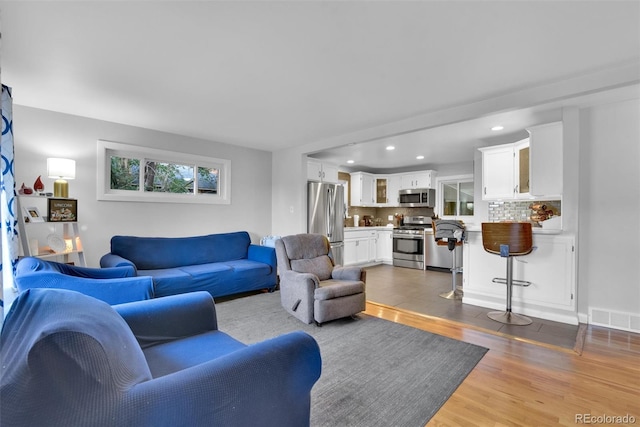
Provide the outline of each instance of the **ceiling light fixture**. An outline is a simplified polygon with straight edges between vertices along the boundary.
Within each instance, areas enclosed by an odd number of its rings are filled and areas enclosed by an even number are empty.
[[[504,127],[500,125],[499,125],[492,127],[491,130],[494,131],[499,131],[504,129]]]
[[[395,149],[395,147],[393,146],[387,146],[386,149],[387,151],[391,151]]]
[[[416,156],[416,159],[419,160],[423,160],[424,158],[424,156],[423,155],[420,155]]]
[[[349,164],[352,164],[356,161],[352,160],[347,160],[348,165]]]

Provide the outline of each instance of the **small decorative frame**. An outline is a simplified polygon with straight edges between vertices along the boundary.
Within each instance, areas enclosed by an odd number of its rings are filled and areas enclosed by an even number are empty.
[[[25,218],[25,222],[45,222],[44,218],[40,215],[38,208],[34,207],[24,207],[23,210],[24,210]]]
[[[57,198],[48,198],[48,222],[73,222],[77,221],[77,199]]]

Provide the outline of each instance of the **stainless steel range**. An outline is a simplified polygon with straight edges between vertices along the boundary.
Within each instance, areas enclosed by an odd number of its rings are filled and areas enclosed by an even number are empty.
[[[404,225],[393,229],[393,266],[421,269],[425,270],[425,230],[432,228],[432,221],[430,217],[420,216],[409,216],[404,218]]]

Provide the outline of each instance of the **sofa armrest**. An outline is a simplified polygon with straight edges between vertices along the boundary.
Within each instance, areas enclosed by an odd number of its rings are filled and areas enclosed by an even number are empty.
[[[168,375],[138,384],[129,391],[127,400],[146,403],[130,408],[126,414],[128,425],[219,425],[227,427],[244,427],[250,425],[275,426],[309,426],[311,389],[321,375],[321,357],[319,348],[315,340],[305,332],[297,331],[254,344],[208,362]]]
[[[115,267],[119,267],[128,266],[133,267],[135,275],[137,272],[137,268],[133,262],[127,259],[117,255],[109,253],[102,256],[100,260],[100,265],[102,268]]]
[[[125,319],[143,349],[157,343],[194,335],[213,330],[217,330],[217,320],[214,300],[208,292],[202,291],[168,296],[146,301],[135,302],[114,306],[114,309]]]
[[[51,288],[72,290],[101,300],[111,305],[151,299],[154,295],[153,280],[147,276],[106,279],[95,279],[65,275],[54,271],[38,271],[22,274],[16,277],[16,283],[18,290],[22,291],[31,288]]]
[[[351,266],[346,267],[340,266],[336,266],[332,272],[332,279],[336,280],[340,280],[365,281],[365,270],[359,267]]]
[[[254,261],[262,262],[271,266],[274,272],[276,271],[277,265],[275,249],[272,247],[250,244],[248,250],[248,259]]]
[[[16,267],[16,275],[20,275],[38,271],[42,272],[46,271],[55,272],[59,272],[66,275],[97,279],[106,279],[128,277],[135,277],[135,268],[129,265],[109,268],[94,268],[71,265],[59,262],[45,260],[35,257],[25,257],[20,259]]]

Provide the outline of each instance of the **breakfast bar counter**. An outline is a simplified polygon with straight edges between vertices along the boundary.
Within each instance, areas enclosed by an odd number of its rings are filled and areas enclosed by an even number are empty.
[[[513,312],[563,323],[578,325],[576,305],[576,269],[575,236],[563,233],[559,230],[534,229],[533,234],[534,250],[528,255],[516,257],[513,268],[513,279],[527,281],[532,283],[527,287],[514,286],[512,300]],[[483,249],[481,228],[472,226],[467,228],[467,241],[463,248],[463,303],[499,310],[503,310],[505,305],[505,285],[491,282],[494,277],[505,278],[505,259],[487,252]]]

